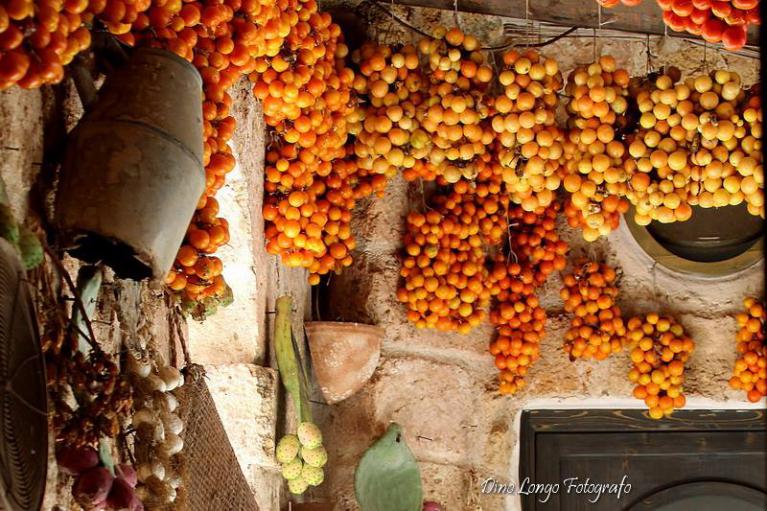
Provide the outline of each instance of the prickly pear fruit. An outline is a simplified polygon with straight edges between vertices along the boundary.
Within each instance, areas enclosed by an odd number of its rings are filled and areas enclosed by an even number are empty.
[[[276,449],[276,458],[281,463],[287,463],[293,460],[298,455],[300,444],[298,437],[296,435],[288,434],[283,437],[279,442]]]
[[[304,465],[302,470],[301,477],[303,479],[311,486],[317,486],[321,484],[324,480],[324,472],[322,468],[315,467],[308,465]]]
[[[322,445],[313,449],[301,448],[300,454],[305,464],[314,467],[321,468],[327,463],[328,457],[326,450]]]
[[[322,444],[322,434],[319,428],[314,424],[310,422],[303,422],[298,425],[297,434],[302,446],[311,449],[318,447]]]
[[[303,463],[299,458],[296,458],[291,461],[282,465],[282,474],[285,479],[290,481],[300,476],[302,471]]]
[[[308,487],[308,483],[301,477],[296,478],[288,481],[288,488],[290,493],[294,494],[299,495],[304,493]]]

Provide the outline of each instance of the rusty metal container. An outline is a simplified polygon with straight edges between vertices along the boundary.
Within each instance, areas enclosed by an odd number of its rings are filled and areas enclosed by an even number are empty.
[[[188,62],[165,50],[143,48],[135,51],[127,62],[108,76],[95,101],[70,135],[62,169],[55,207],[56,221],[70,254],[88,262],[101,261],[113,268],[117,276],[139,280],[147,278],[161,279],[170,270],[205,185],[203,163],[202,81],[198,71]]]

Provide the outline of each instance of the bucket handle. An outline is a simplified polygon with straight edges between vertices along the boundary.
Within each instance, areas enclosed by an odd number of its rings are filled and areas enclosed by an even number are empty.
[[[105,31],[96,31],[93,36],[92,48],[98,64],[102,64],[106,69],[107,74],[126,63],[130,56],[121,42],[112,35]],[[84,55],[80,54],[74,60],[71,67],[71,74],[75,87],[83,105],[84,111],[88,112],[97,99],[98,93],[93,76],[90,71]]]
[[[85,111],[89,110],[95,102],[97,98],[97,91],[93,77],[82,61],[73,63],[71,69],[71,73],[74,84]]]

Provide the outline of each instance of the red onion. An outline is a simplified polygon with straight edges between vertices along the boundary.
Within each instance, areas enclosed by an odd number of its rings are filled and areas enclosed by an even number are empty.
[[[77,475],[90,468],[96,467],[99,463],[99,457],[97,451],[93,448],[89,446],[75,448],[62,446],[57,449],[56,453],[57,463],[62,471],[70,475]]]
[[[75,499],[84,509],[93,509],[105,502],[114,482],[114,478],[106,468],[102,467],[93,467],[81,473],[78,477],[73,485],[72,492]]]

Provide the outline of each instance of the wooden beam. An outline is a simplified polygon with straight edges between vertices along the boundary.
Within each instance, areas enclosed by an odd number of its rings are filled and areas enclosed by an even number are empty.
[[[610,9],[602,9],[602,22],[605,29],[644,34],[659,35],[667,34],[676,37],[699,38],[690,34],[667,31],[662,18],[662,11],[654,0],[646,0],[638,6],[630,7],[621,5]],[[529,16],[536,21],[550,23],[568,27],[599,28],[599,12],[597,3],[593,0],[528,0]],[[457,0],[458,11],[525,19],[525,0]],[[395,0],[394,4],[450,10],[457,4],[452,0]],[[758,46],[759,34],[759,26],[749,27],[748,44]],[[384,0],[383,5],[391,3]]]

